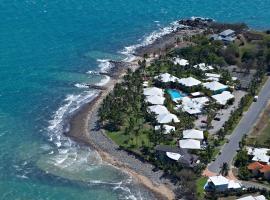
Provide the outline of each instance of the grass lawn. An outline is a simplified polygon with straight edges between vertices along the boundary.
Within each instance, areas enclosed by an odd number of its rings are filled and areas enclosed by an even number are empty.
[[[253,145],[269,148],[270,148],[270,121],[269,119],[267,126],[262,130],[260,134],[258,134],[255,136],[250,136],[248,139],[248,144]]]
[[[197,195],[198,199],[203,199],[204,197],[204,186],[207,181],[207,178],[206,177],[203,177],[199,178],[196,182],[196,187]]]
[[[147,146],[149,147],[152,145],[149,140],[149,138],[147,134],[141,133],[140,134],[137,138],[134,136],[127,135],[122,132],[123,131],[115,132],[111,132],[107,131],[107,135],[117,144],[126,148],[128,148],[132,150],[137,150],[141,147],[143,146]]]

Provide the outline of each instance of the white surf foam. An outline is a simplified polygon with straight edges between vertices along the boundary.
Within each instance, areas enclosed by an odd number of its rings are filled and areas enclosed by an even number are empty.
[[[103,86],[107,84],[110,80],[110,77],[106,75],[105,75],[103,79],[102,78],[100,82],[95,85],[99,86]]]
[[[99,65],[98,65],[100,69],[101,72],[107,72],[112,68],[114,67],[112,63],[111,64],[110,60],[106,59],[97,59],[97,62],[99,62]]]
[[[129,56],[134,54],[136,49],[138,48],[152,44],[158,39],[177,30],[178,28],[182,28],[186,26],[183,25],[178,23],[178,21],[174,21],[176,22],[173,22],[168,26],[160,29],[156,31],[154,31],[143,39],[141,43],[125,47],[123,51],[120,52],[123,54]]]
[[[86,84],[76,83],[74,86],[78,88],[89,88]]]

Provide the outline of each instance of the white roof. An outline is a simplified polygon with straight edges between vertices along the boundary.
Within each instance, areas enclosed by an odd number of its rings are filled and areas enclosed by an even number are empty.
[[[220,78],[222,76],[220,74],[210,73],[206,73],[204,74],[208,77]]]
[[[211,67],[213,66],[207,65],[205,63],[202,63],[195,65],[192,67],[197,68],[203,71],[213,70],[215,68]]]
[[[168,73],[165,73],[161,74],[155,77],[155,79],[159,79],[163,82],[165,83],[172,82],[176,82],[180,80],[180,79]]]
[[[177,108],[183,108],[181,109],[185,112],[187,112],[192,115],[194,114],[198,114],[202,112],[202,110],[203,106],[210,100],[206,97],[204,97],[194,98],[192,99],[188,97],[184,97],[180,100],[182,100],[182,104],[177,106]]]
[[[145,96],[163,96],[164,93],[162,89],[155,87],[150,87],[148,88],[144,88],[144,92],[143,92]]]
[[[230,29],[226,29],[228,30],[225,30],[222,32],[218,34],[225,37],[235,33],[235,31]]]
[[[156,105],[163,105],[165,100],[165,98],[161,96],[146,96],[146,101],[151,104]]]
[[[155,113],[157,115],[167,113],[169,113],[168,109],[164,106],[162,105],[152,105],[154,106],[150,106],[148,107],[149,111]]]
[[[185,139],[183,140],[179,140],[179,144],[180,148],[187,149],[201,149],[200,142],[199,140],[189,139]]]
[[[270,150],[270,149],[264,148],[259,148],[247,147],[248,153],[248,155],[253,155],[252,161],[256,161],[263,162],[270,164],[270,155],[269,157],[268,153]]]
[[[198,104],[205,105],[208,101],[209,103],[209,101],[208,97],[199,97],[197,98],[193,98],[192,101]]]
[[[229,184],[229,180],[225,177],[220,175],[218,176],[213,176],[209,177],[209,180],[207,181],[211,181],[215,186],[221,185],[225,185]]]
[[[197,85],[201,84],[201,81],[198,80],[192,77],[187,77],[189,78],[183,78],[179,80],[179,83],[187,87],[197,86]]]
[[[143,87],[148,87],[148,81],[144,81],[143,83]]]
[[[167,157],[171,158],[170,159],[178,161],[180,159],[181,155],[177,153],[170,152],[166,152]]]
[[[232,93],[228,91],[224,91],[220,94],[217,94],[212,96],[212,98],[216,100],[217,102],[218,103],[222,105],[226,105],[228,101],[229,100],[235,97],[233,96],[235,95],[231,94]]]
[[[175,131],[175,127],[173,126],[167,125],[163,125],[164,130],[164,134],[168,134],[172,132],[170,131]],[[160,130],[161,126],[155,126],[155,130]]]
[[[228,189],[238,189],[242,187],[242,185],[240,183],[233,180],[229,180]]]
[[[193,97],[202,95],[202,93],[200,92],[194,92],[190,94],[193,96]]]
[[[254,158],[253,156],[252,161],[256,161],[268,163],[270,162],[270,156],[269,156],[265,154],[257,154],[259,155],[254,155]]]
[[[239,200],[266,200],[265,196],[263,195],[261,195],[254,197],[250,195],[251,196],[247,196],[242,198],[236,199]]]
[[[174,61],[173,61],[175,65],[179,64],[180,66],[184,66],[189,65],[189,61],[184,59],[176,58],[174,58]]]
[[[184,130],[183,133],[183,138],[186,139],[197,139],[201,140],[205,138],[204,137],[203,131],[194,129],[190,129],[188,130]]]
[[[208,89],[212,91],[216,91],[224,89],[226,89],[229,87],[226,85],[224,85],[216,81],[211,81],[213,82],[209,82],[203,83],[203,86]]]
[[[176,123],[180,122],[176,115],[175,115],[171,113],[164,113],[166,114],[161,114],[157,116],[157,119],[158,123],[163,124],[165,124],[170,123],[174,121]]]

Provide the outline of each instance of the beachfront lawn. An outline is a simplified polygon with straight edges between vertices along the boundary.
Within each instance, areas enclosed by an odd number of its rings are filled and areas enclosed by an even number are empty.
[[[196,187],[197,195],[198,199],[203,199],[204,197],[204,186],[207,181],[207,178],[206,177],[203,177],[199,178],[196,182]]]

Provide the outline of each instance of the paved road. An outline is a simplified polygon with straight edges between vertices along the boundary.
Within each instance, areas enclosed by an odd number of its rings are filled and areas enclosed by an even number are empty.
[[[215,161],[209,164],[208,169],[213,172],[217,174],[220,170],[220,167],[224,162],[231,163],[233,159],[237,152],[238,146],[239,148],[239,143],[244,135],[249,133],[252,129],[254,125],[270,99],[270,78],[268,78],[268,79],[263,87],[260,92],[259,95],[258,101],[253,103],[252,104],[249,109],[244,115],[239,123],[231,135],[229,143],[225,144],[220,155],[217,157]]]

